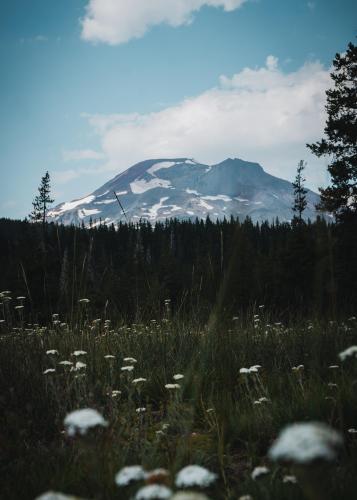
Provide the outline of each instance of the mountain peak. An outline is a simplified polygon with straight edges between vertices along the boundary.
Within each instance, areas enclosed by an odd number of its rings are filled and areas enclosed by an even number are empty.
[[[60,204],[50,211],[48,220],[68,224],[115,224],[121,221],[137,222],[144,219],[153,223],[170,218],[186,219],[205,218],[209,215],[212,220],[233,216],[244,220],[248,215],[254,221],[272,220],[277,217],[284,222],[292,219],[293,192],[291,183],[268,174],[264,170],[258,163],[248,162],[238,158],[228,158],[214,165],[208,165],[200,163],[191,158],[161,158],[141,161],[119,174],[89,195],[80,199]],[[318,194],[308,191],[306,216],[312,219],[316,217],[315,206],[319,199]],[[125,214],[118,203],[117,196],[124,210]]]

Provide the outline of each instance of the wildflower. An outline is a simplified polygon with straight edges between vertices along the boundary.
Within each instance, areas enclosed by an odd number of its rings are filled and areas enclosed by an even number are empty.
[[[184,378],[184,375],[179,373],[180,374],[177,374],[173,375],[173,379],[176,380],[180,380]]]
[[[205,468],[201,466],[197,465],[189,465],[180,470],[176,477],[175,483],[177,487],[193,487],[191,486],[207,487],[211,485],[217,478],[216,474],[211,472]]]
[[[172,497],[172,491],[167,487],[163,485],[152,484],[143,487],[138,490],[135,496],[135,500],[139,500],[160,499],[168,499]]]
[[[232,321],[236,321],[240,318],[237,316],[233,316],[232,319]]]
[[[297,372],[303,371],[304,369],[304,365],[300,364],[301,365],[295,366],[292,367],[292,371]]]
[[[156,435],[161,436],[161,435],[165,435],[165,434],[162,430],[158,430],[154,433],[156,433]]]
[[[47,350],[46,353],[48,355],[57,355],[59,354],[58,350],[54,349],[50,349],[52,350]]]
[[[106,427],[108,424],[101,414],[95,409],[86,408],[84,409],[76,410],[70,413],[65,417],[64,422],[67,431],[69,436],[74,436],[77,432],[82,435],[86,434],[89,429],[97,426]]]
[[[260,405],[263,403],[261,401],[257,400],[256,399],[253,403],[253,405]]]
[[[297,483],[297,479],[296,476],[292,475],[286,475],[284,476],[283,477],[283,483],[288,483],[295,484]]]
[[[115,479],[115,483],[119,486],[126,486],[134,481],[139,481],[145,479],[145,472],[142,466],[136,465],[131,466],[127,466],[123,468],[116,474]]]
[[[72,353],[72,354],[77,357],[77,356],[86,355],[87,353],[86,351],[82,350],[77,350]]]
[[[330,383],[327,384],[329,388],[333,389],[331,388],[336,388],[339,386],[335,383],[330,382]]]
[[[138,379],[134,379],[133,378],[132,383],[135,385],[139,384],[143,382],[145,382],[148,380],[145,378],[136,378]]]
[[[123,366],[122,368],[121,366],[121,371],[127,371],[129,372],[133,370],[134,368],[134,366]]]
[[[71,495],[68,495],[58,492],[49,491],[44,493],[37,497],[36,498],[35,500],[80,500],[79,498]]]
[[[123,359],[124,362],[133,364],[137,363],[137,360],[135,358],[131,357],[127,357]]]
[[[168,383],[170,384],[165,384],[165,388],[169,390],[173,390],[180,389],[180,384],[174,384]]]
[[[342,447],[343,439],[339,433],[325,424],[317,422],[311,422],[309,423],[299,423],[293,424],[285,428],[280,434],[269,450],[269,457],[273,460],[283,462],[292,462],[301,464],[310,463],[319,459],[330,461],[336,460],[338,448]]]
[[[24,306],[22,305],[17,305],[13,308],[16,310],[19,310],[24,309]]]
[[[348,348],[340,353],[339,352],[339,357],[341,361],[345,361],[348,357],[353,357],[351,356],[357,357],[357,345],[356,345]]]
[[[24,300],[27,298],[24,296],[20,296],[15,299],[17,300]]]
[[[58,364],[65,366],[72,366],[73,364],[72,362],[67,360],[62,360],[64,361],[60,361]]]
[[[263,397],[259,398],[259,401],[262,403],[266,402],[270,402],[270,400],[266,397]]]
[[[338,369],[339,367],[339,365],[331,365],[327,368],[332,369]]]
[[[244,495],[242,496],[241,496],[237,499],[240,500],[253,500],[253,497],[250,495]]]
[[[162,428],[163,430],[167,430],[170,426],[171,425],[167,423],[163,423],[165,424],[162,424]]]
[[[138,413],[138,414],[146,412],[146,408],[144,407],[140,407],[136,409],[136,413]]]
[[[351,434],[357,434],[357,429],[353,428],[349,428],[347,432]]]
[[[78,371],[82,369],[84,369],[88,366],[84,363],[79,361],[77,361],[74,367],[71,368],[71,371]]]
[[[241,368],[239,371],[240,374],[246,374],[250,373],[250,372],[249,368]]]
[[[113,355],[107,354],[109,355],[105,355],[104,358],[107,359],[115,359],[115,356]]]
[[[111,395],[111,396],[115,398],[116,397],[122,394],[123,393],[119,390],[112,390]]]
[[[215,411],[214,408],[208,408],[206,411],[206,413],[213,413]]]
[[[49,369],[44,370],[43,373],[44,374],[46,375],[47,374],[56,372],[57,371],[53,368],[49,368]]]
[[[265,475],[269,473],[269,468],[268,468],[265,466],[258,466],[254,468],[251,474],[251,478],[254,480],[263,475]]]
[[[90,302],[91,301],[87,298],[83,298],[78,300],[79,303],[83,303],[86,304]]]
[[[207,496],[201,493],[196,492],[184,491],[178,491],[178,492],[174,494],[171,498],[171,500],[209,500]]]

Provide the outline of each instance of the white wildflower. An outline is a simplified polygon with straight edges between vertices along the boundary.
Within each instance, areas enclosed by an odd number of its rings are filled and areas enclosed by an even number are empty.
[[[177,374],[173,375],[173,379],[176,380],[180,380],[184,378],[184,375],[179,373],[180,374]]]
[[[98,426],[106,427],[108,424],[101,414],[95,409],[86,408],[84,409],[76,410],[70,413],[65,417],[64,422],[67,432],[70,436],[74,436],[77,432],[82,435],[86,434],[89,429]]]
[[[201,493],[188,491],[178,491],[178,492],[174,494],[171,498],[171,500],[209,500],[209,498],[205,495]]]
[[[72,366],[73,364],[72,362],[67,360],[62,360],[64,361],[61,361],[57,364],[67,366]]]
[[[71,496],[73,495],[68,495],[58,492],[49,491],[44,493],[37,497],[36,498],[35,500],[80,500],[79,497]]]
[[[297,480],[296,476],[292,475],[285,475],[282,480],[284,484],[285,483],[297,484]]]
[[[136,409],[136,413],[141,414],[139,413],[144,413],[146,412],[146,408],[144,407],[140,407]]]
[[[206,487],[210,486],[217,478],[216,474],[211,472],[205,468],[201,466],[197,465],[189,465],[180,470],[176,477],[175,483],[177,487],[192,487],[190,486]]]
[[[142,383],[147,381],[147,379],[145,378],[140,377],[142,378],[133,379],[132,382],[135,385]]]
[[[109,355],[105,355],[104,358],[107,359],[115,359],[115,356],[113,355],[107,354]]]
[[[139,481],[145,479],[145,472],[142,466],[136,465],[131,466],[127,466],[123,468],[116,474],[115,479],[115,483],[119,486],[126,486],[133,481]]]
[[[78,361],[75,364],[75,366],[71,368],[71,371],[78,371],[82,369],[85,369],[87,367],[86,363],[85,363]]]
[[[54,349],[51,349],[46,351],[46,355],[57,355],[59,354],[58,350]]]
[[[248,368],[240,368],[239,373],[242,374],[246,374],[250,373],[250,369]]]
[[[133,370],[134,368],[134,366],[128,365],[130,366],[125,366],[121,367],[121,371],[127,371],[129,372]]]
[[[133,364],[137,363],[137,360],[135,358],[131,357],[127,357],[123,359],[124,362]]]
[[[79,303],[83,303],[86,304],[90,302],[91,301],[87,298],[83,298],[78,300]]]
[[[347,432],[351,434],[357,434],[357,429],[353,428],[349,428]]]
[[[135,497],[136,500],[140,500],[161,499],[168,499],[172,497],[172,491],[167,487],[163,485],[155,484],[150,484],[139,489],[136,494]]]
[[[264,475],[268,474],[270,471],[268,470],[270,469],[265,466],[258,466],[254,468],[251,474],[251,478],[254,480],[255,480],[261,476]]]
[[[56,372],[57,371],[53,368],[49,368],[49,369],[44,370],[43,373],[44,374],[46,375],[47,374]]]
[[[285,428],[280,434],[269,450],[269,457],[273,460],[283,462],[291,462],[303,464],[308,463],[320,459],[330,461],[336,460],[338,448],[342,447],[343,441],[342,436],[336,431],[325,424],[317,422],[312,422],[308,423],[299,423],[293,424]]]
[[[82,350],[77,350],[72,353],[72,354],[77,357],[82,355],[86,355],[87,353],[86,351]]]
[[[169,390],[173,390],[180,389],[180,384],[176,384],[168,383],[169,384],[165,384],[165,388]]]
[[[23,309],[25,307],[22,305],[18,305],[14,307],[14,309],[19,310]]]
[[[353,345],[355,346],[351,346],[345,350],[339,353],[339,357],[341,361],[345,361],[347,358],[352,357],[357,357],[357,345]]]
[[[339,367],[339,365],[331,365],[327,368],[332,369],[338,369]]]
[[[242,496],[241,496],[237,499],[240,500],[253,500],[253,497],[250,495],[244,495]]]
[[[115,398],[116,397],[120,395],[121,395],[122,392],[119,390],[112,390],[111,395],[111,396]]]

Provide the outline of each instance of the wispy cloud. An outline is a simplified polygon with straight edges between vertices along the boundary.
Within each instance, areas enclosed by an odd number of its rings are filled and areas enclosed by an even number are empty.
[[[322,162],[318,162],[308,153],[305,144],[321,137],[325,120],[325,91],[331,84],[329,73],[319,62],[308,62],[296,71],[285,73],[280,69],[277,58],[269,56],[264,67],[254,69],[246,68],[230,77],[221,75],[219,86],[194,97],[186,99],[174,106],[148,114],[85,115],[89,122],[101,139],[102,151],[107,160],[98,167],[102,170],[117,173],[144,159],[164,157],[193,157],[207,163],[214,163],[229,156],[258,161],[272,173],[290,179],[294,174],[298,160],[306,158],[313,167],[309,181],[315,186],[325,182],[325,171]]]
[[[100,160],[106,157],[103,153],[99,152],[89,149],[84,149],[82,150],[72,150],[68,151],[66,150],[62,152],[62,157],[64,161],[73,161],[94,160]]]
[[[81,22],[82,26],[82,38],[87,41],[102,42],[112,45],[124,43],[134,38],[140,38],[147,32],[150,27],[164,23],[174,27],[193,22],[193,14],[200,10],[203,6],[220,7],[227,11],[232,11],[240,7],[246,0],[132,0],[89,0],[84,18]]]

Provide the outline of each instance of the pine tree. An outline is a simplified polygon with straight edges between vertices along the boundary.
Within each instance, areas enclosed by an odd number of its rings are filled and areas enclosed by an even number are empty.
[[[45,224],[47,216],[48,210],[49,205],[54,202],[50,195],[50,178],[48,170],[41,180],[41,183],[38,189],[39,194],[37,195],[32,203],[33,209],[30,215],[30,219],[34,222],[42,222],[42,224]]]
[[[331,178],[331,185],[324,189],[320,188],[321,200],[319,208],[331,211],[340,218],[346,215],[356,212],[357,206],[357,119],[356,115],[357,109],[357,46],[350,43],[346,52],[342,54],[336,54],[333,64],[334,68],[331,77],[334,83],[334,88],[327,90],[327,122],[324,130],[326,138],[314,144],[307,145],[317,157],[325,156],[331,158],[328,168]]]
[[[294,221],[300,223],[304,222],[302,216],[305,209],[307,205],[306,197],[307,191],[304,186],[304,183],[306,180],[303,175],[304,170],[306,165],[302,159],[298,164],[295,180],[292,184],[294,191],[294,203],[292,209],[295,213],[294,217]]]

